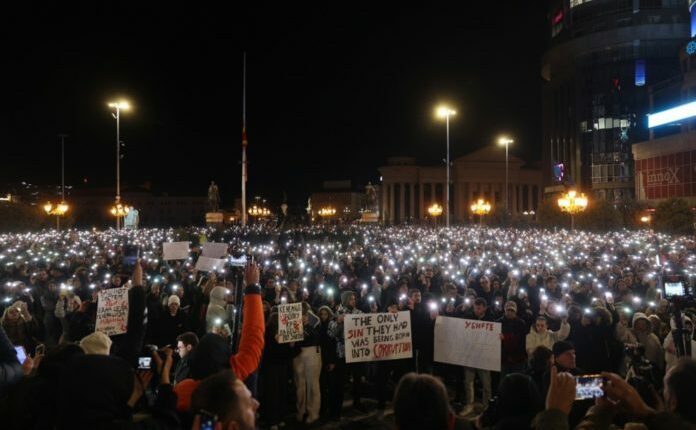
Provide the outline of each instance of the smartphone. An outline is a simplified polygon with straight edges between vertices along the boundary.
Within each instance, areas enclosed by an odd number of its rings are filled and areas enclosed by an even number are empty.
[[[199,410],[200,424],[200,430],[213,430],[217,420],[217,416],[209,412],[204,410]]]
[[[230,265],[233,267],[242,267],[246,266],[247,262],[247,255],[243,255],[238,258],[231,257],[229,261],[230,261]]]
[[[576,395],[575,400],[582,400],[599,398],[604,396],[603,386],[606,380],[599,374],[589,374],[587,375],[580,375],[576,376]]]
[[[21,365],[22,364],[23,364],[27,357],[26,351],[23,346],[15,346],[16,356]]]
[[[152,357],[139,357],[138,360],[138,370],[151,370],[151,365]]]
[[[133,245],[126,245],[124,249],[123,265],[124,269],[133,269],[137,261],[140,256],[140,247]]]
[[[665,296],[667,298],[678,296],[682,296],[686,295],[686,291],[682,282],[665,282],[664,286]]]

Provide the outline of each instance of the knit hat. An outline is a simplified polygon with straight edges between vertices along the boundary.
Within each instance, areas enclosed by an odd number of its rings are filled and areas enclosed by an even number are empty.
[[[109,355],[110,350],[112,342],[110,338],[105,334],[101,332],[95,332],[81,339],[79,346],[83,349],[86,354]]]
[[[167,304],[169,306],[173,304],[180,306],[180,301],[179,297],[175,295],[170,295],[172,296],[169,296]]]
[[[507,311],[508,309],[515,310],[513,311],[517,312],[517,305],[514,301],[510,300],[506,302],[503,309]]]
[[[553,355],[556,357],[568,351],[573,350],[576,348],[574,346],[571,342],[567,341],[556,341],[552,347]]]

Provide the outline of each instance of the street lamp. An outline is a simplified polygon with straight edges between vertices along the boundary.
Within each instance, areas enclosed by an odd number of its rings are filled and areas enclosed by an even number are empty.
[[[442,206],[437,203],[433,203],[427,210],[428,214],[435,220],[443,213],[443,209]]]
[[[449,122],[450,116],[456,115],[456,111],[444,105],[442,105],[437,108],[436,113],[437,117],[446,120],[446,146],[447,150],[446,159],[446,179],[445,202],[446,223],[446,227],[449,227],[450,223],[450,194],[449,190],[450,184],[450,162],[449,139]]]
[[[508,176],[508,149],[510,144],[515,142],[514,140],[504,136],[498,139],[499,145],[505,145],[505,158],[506,162],[505,179],[505,191],[504,195],[505,201],[505,209],[507,215],[509,211],[508,205],[509,207],[508,189],[509,185]]]
[[[571,229],[574,230],[574,215],[581,212],[585,210],[588,204],[588,200],[584,193],[577,194],[576,190],[571,190],[566,193],[562,194],[558,201],[558,205],[561,211],[569,213],[571,217]]]
[[[112,214],[117,206],[121,205],[120,200],[120,145],[121,147],[120,138],[120,114],[121,110],[125,111],[130,109],[129,102],[121,100],[123,101],[111,102],[107,105],[116,111],[112,115],[116,121],[116,194],[115,205],[112,209]],[[116,230],[120,229],[120,217],[116,215]]]
[[[642,217],[641,215],[640,221],[647,226],[648,230],[650,227],[652,219],[650,215],[643,215]]]
[[[56,216],[56,229],[60,231],[60,217],[64,215],[69,210],[69,206],[63,201],[55,206],[49,201],[43,207],[44,211],[49,215],[53,215]]]
[[[480,227],[482,224],[483,216],[488,214],[491,210],[491,204],[483,199],[479,198],[475,203],[471,204],[470,208],[472,212],[480,217]]]
[[[322,207],[318,212],[319,216],[320,216],[324,218],[333,216],[336,214],[336,210],[334,207],[330,206],[325,206],[327,207]]]
[[[113,216],[116,217],[117,223],[117,229],[119,228],[120,224],[120,220],[124,217],[130,212],[131,208],[118,202],[113,206],[111,207],[110,211]]]

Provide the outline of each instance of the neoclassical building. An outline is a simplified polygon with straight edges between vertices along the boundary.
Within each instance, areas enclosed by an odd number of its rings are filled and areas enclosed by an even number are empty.
[[[418,166],[414,157],[392,157],[387,160],[387,165],[378,169],[382,176],[381,192],[381,220],[386,223],[399,223],[410,220],[421,220],[426,218],[428,208],[433,202],[445,206],[444,197],[446,186],[446,166]],[[500,147],[488,146],[453,160],[450,172],[450,200],[451,220],[455,222],[468,220],[472,217],[469,208],[472,202],[481,197],[489,201],[495,206],[504,206],[505,172],[506,166],[504,149]],[[508,155],[509,211],[514,215],[536,210],[542,197],[542,173],[539,167],[530,166],[522,159]]]

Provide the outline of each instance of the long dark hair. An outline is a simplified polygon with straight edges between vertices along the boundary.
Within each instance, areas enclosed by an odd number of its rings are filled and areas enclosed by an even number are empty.
[[[419,430],[423,429],[438,430],[447,430],[448,422],[451,411],[446,390],[442,382],[430,375],[426,374],[407,373],[400,381],[395,391],[394,402],[394,412],[396,424],[399,430]]]

